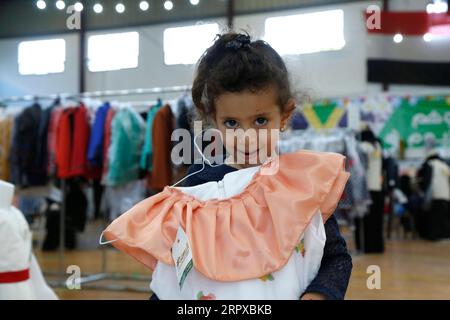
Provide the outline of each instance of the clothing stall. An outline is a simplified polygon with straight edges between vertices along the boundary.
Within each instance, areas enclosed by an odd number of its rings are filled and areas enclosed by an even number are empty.
[[[49,283],[54,286],[65,287],[67,275],[65,261],[65,250],[74,248],[73,234],[84,230],[86,216],[81,217],[75,212],[85,212],[88,205],[94,202],[94,216],[98,217],[101,206],[97,199],[103,195],[103,208],[107,211],[104,226],[142,199],[171,183],[177,171],[170,162],[171,135],[173,130],[189,122],[191,103],[187,97],[188,86],[176,86],[129,90],[87,92],[75,95],[63,94],[56,95],[15,97],[3,100],[0,112],[0,123],[9,129],[2,132],[0,143],[1,175],[16,184],[20,192],[28,193],[32,190],[40,190],[38,196],[43,197],[47,203],[47,227],[53,224],[53,232],[42,245],[48,250],[57,249],[51,242],[58,243],[59,271],[46,273],[60,279]],[[149,277],[137,274],[130,275],[108,272],[107,248],[101,246],[102,260],[100,273],[83,275],[79,283],[92,289],[147,292],[148,288],[120,285],[99,285],[95,283],[101,280],[122,280],[149,281]],[[82,180],[93,184],[93,196],[88,200],[78,182]],[[145,96],[147,100],[134,102],[130,97]],[[169,100],[163,102],[163,96],[171,96]],[[50,105],[46,107],[40,106],[49,101]],[[61,207],[52,211],[55,204]],[[20,154],[27,154],[25,159]],[[56,224],[55,216],[60,221]],[[21,152],[25,147],[27,152]]]

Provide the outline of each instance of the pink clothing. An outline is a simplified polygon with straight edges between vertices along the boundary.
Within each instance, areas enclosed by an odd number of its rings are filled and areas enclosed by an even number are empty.
[[[324,222],[332,215],[342,194],[349,175],[345,170],[345,157],[339,154],[301,151],[279,156],[262,165],[242,192],[228,198],[202,201],[193,196],[184,193],[178,188],[166,186],[163,191],[142,201],[114,221],[104,232],[105,237],[117,248],[132,256],[153,270],[159,260],[168,265],[173,265],[171,251],[179,225],[185,230],[191,247],[194,267],[199,272],[209,279],[220,281],[238,281],[258,278],[280,269],[285,265],[295,249],[300,238],[316,213],[320,211]],[[270,175],[263,174],[274,164],[278,164],[278,170]]]

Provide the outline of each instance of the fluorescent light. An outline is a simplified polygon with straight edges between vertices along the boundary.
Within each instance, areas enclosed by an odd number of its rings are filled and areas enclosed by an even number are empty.
[[[164,8],[168,11],[172,10],[173,8],[173,2],[169,0],[167,1],[165,1],[164,6]]]
[[[103,10],[103,6],[101,4],[97,3],[93,6],[93,8],[94,12],[98,14],[102,12]]]
[[[65,8],[65,2],[61,0],[58,0],[56,3],[56,5],[57,9],[62,10]]]
[[[18,50],[18,57],[19,73],[22,75],[42,75],[50,73],[59,73],[64,72],[65,66],[65,39],[50,39],[48,40],[24,41],[19,43]]]
[[[146,1],[141,1],[139,5],[139,6],[142,11],[147,11],[149,8],[149,3]]]
[[[187,65],[196,63],[202,55],[205,50],[213,44],[215,36],[219,31],[219,26],[216,22],[211,24],[193,25],[189,26],[169,28],[165,29],[163,35],[163,40],[164,60],[166,65],[184,64]],[[191,41],[195,38],[195,42]]]
[[[440,0],[436,0],[432,3],[429,3],[426,7],[427,14],[428,13],[443,13],[447,12],[448,8],[448,6],[447,2]]]
[[[190,0],[190,3],[195,6],[199,4],[200,1],[198,0]]]
[[[76,2],[74,5],[75,11],[80,12],[84,9],[84,7],[82,3],[80,2]]]
[[[88,39],[87,51],[88,61],[88,68],[90,72],[108,71],[132,68],[136,68],[138,66],[139,58],[139,36],[138,32],[124,32],[126,33],[103,34],[90,36]]]
[[[120,3],[118,3],[115,7],[116,12],[121,13],[122,13],[125,11],[125,7],[124,4]]]
[[[401,43],[403,41],[403,37],[401,33],[400,35],[399,33],[395,35],[394,34],[393,41],[396,43]]]
[[[318,52],[339,50],[343,49],[345,45],[344,28],[344,14],[343,10],[330,10],[326,11],[322,11],[290,15],[270,17],[265,20],[265,31],[264,40],[268,42],[280,55],[293,55],[317,53]],[[292,41],[292,32],[295,29],[295,41]]]
[[[42,10],[46,8],[46,2],[42,0],[40,0],[36,2],[36,4],[38,8],[38,9]]]
[[[429,42],[433,40],[433,37],[431,33],[426,33],[425,35],[424,33],[423,39],[425,42]]]

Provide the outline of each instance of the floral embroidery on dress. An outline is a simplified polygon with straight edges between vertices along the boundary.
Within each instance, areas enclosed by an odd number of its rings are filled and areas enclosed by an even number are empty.
[[[205,296],[203,293],[203,291],[199,291],[197,294],[197,299],[200,300],[216,300],[216,298],[214,294],[213,293],[209,293],[209,294]]]
[[[265,282],[268,281],[273,281],[274,279],[273,275],[272,274],[269,274],[265,275],[259,278],[261,280]]]
[[[301,253],[302,257],[306,256],[305,255],[306,250],[305,249],[304,243],[304,239],[303,239],[296,245],[295,250],[297,253]]]

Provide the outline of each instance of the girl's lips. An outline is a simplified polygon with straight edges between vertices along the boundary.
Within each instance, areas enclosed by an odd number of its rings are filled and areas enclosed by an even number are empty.
[[[250,153],[248,152],[237,151],[244,156],[247,161],[250,158],[256,156],[254,155],[258,155],[259,151],[259,149]]]

